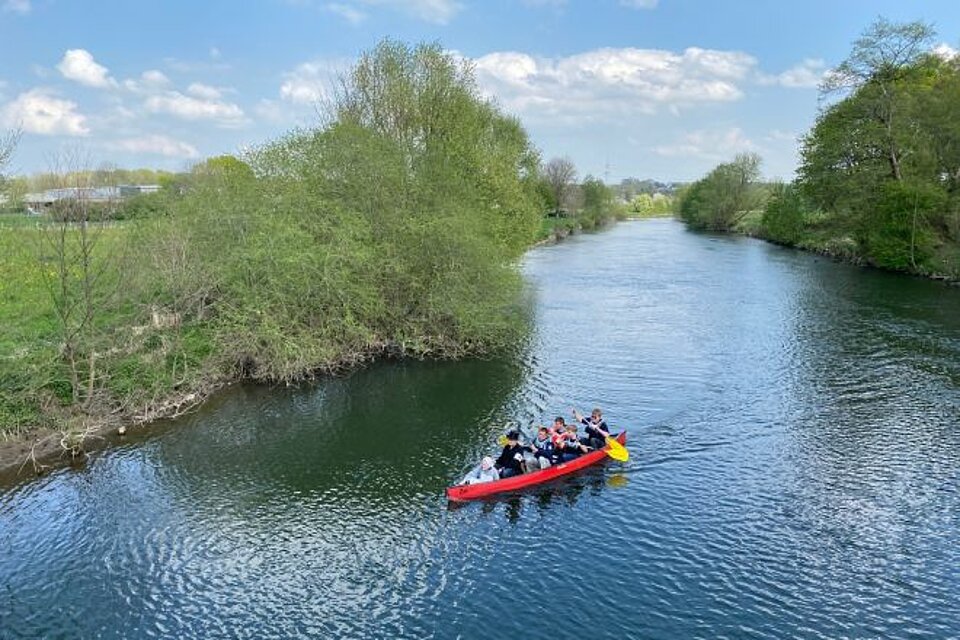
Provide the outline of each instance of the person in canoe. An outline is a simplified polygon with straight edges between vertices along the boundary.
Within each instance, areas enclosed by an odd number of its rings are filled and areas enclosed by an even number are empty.
[[[600,408],[593,409],[589,418],[584,416],[575,408],[573,408],[573,416],[577,421],[585,426],[586,435],[583,442],[593,449],[600,449],[606,444],[606,438],[610,436],[609,429],[605,421],[602,416],[602,412]]]
[[[525,447],[519,443],[520,435],[519,431],[515,430],[511,430],[506,434],[507,442],[495,463],[495,468],[499,473],[499,478],[507,478],[524,473],[523,464]]]
[[[553,423],[549,429],[551,438],[555,447],[559,446],[560,442],[565,436],[566,430],[566,426],[564,418],[559,416],[554,419]]]
[[[565,433],[561,440],[559,449],[560,455],[560,459],[564,462],[568,462],[575,459],[584,453],[588,452],[592,449],[579,440],[577,432],[577,425],[573,423],[566,425]]]
[[[540,426],[536,437],[533,442],[528,447],[539,464],[540,469],[544,469],[556,462],[554,442],[551,437],[550,429],[545,426]]]
[[[472,472],[464,479],[463,484],[477,484],[486,482],[490,482],[498,480],[500,476],[495,467],[494,461],[489,455],[482,459],[480,466]]]

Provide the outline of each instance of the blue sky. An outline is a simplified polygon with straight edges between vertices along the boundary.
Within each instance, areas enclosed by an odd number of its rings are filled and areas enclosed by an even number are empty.
[[[0,0],[0,131],[18,125],[25,131],[12,168],[16,173],[46,170],[61,150],[80,148],[92,164],[182,170],[206,156],[232,152],[270,139],[295,126],[317,123],[316,104],[329,90],[332,76],[385,36],[408,41],[435,41],[475,62],[480,88],[522,121],[545,158],[568,154],[583,174],[689,181],[740,151],[755,151],[763,157],[766,176],[790,178],[796,165],[797,137],[809,128],[817,114],[817,83],[824,71],[843,60],[857,35],[879,15],[898,21],[922,19],[936,25],[939,44],[960,48],[960,1],[816,0],[795,3],[746,0],[337,0],[158,1]]]

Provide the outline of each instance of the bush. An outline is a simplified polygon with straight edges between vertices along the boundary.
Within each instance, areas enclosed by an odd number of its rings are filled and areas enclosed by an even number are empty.
[[[778,184],[774,186],[772,195],[764,209],[761,224],[761,231],[765,237],[775,242],[791,246],[797,244],[802,237],[805,221],[805,204],[799,190],[793,185]]]
[[[141,219],[161,216],[167,214],[169,210],[169,199],[166,193],[154,193],[137,195],[126,199],[120,203],[113,217],[118,220],[128,220]]]

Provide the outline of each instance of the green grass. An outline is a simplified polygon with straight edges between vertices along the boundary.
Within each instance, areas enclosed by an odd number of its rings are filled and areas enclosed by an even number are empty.
[[[39,423],[40,413],[39,399],[30,391],[36,388],[44,372],[44,363],[54,359],[56,352],[55,342],[52,338],[55,328],[53,308],[34,249],[36,242],[36,231],[19,222],[16,226],[0,226],[0,326],[3,330],[0,334],[0,434],[10,434]],[[10,224],[11,217],[2,216],[3,225]]]
[[[27,227],[35,227],[39,224],[47,223],[50,219],[46,216],[40,216],[23,213],[11,213],[0,211],[0,231],[8,229],[13,229]]]

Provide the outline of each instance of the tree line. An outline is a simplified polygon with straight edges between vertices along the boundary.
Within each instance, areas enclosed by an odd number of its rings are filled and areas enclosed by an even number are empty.
[[[812,129],[801,138],[801,160],[796,179],[788,184],[762,184],[759,180],[759,157],[748,153],[715,168],[709,175],[689,186],[681,198],[680,217],[694,227],[723,231],[740,230],[756,234],[782,244],[814,250],[891,269],[957,278],[960,274],[960,55],[931,49],[935,30],[923,22],[894,23],[882,18],[871,25],[853,45],[850,55],[825,77],[820,89],[823,105]]]

